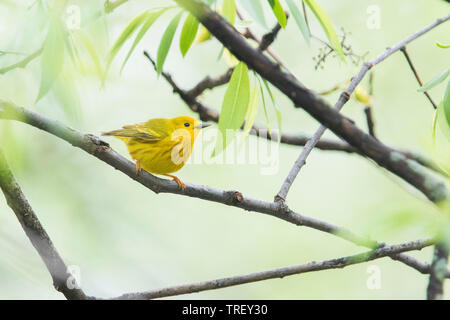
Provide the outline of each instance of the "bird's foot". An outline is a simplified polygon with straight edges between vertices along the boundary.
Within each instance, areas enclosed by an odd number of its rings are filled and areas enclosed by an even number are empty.
[[[138,173],[139,174],[141,170],[141,166],[139,161],[137,159],[135,163],[136,168],[135,172],[137,177]]]
[[[165,174],[167,176],[172,178],[174,182],[175,181],[178,185],[179,189],[184,192],[186,188],[186,184],[182,182],[179,178],[173,175]]]

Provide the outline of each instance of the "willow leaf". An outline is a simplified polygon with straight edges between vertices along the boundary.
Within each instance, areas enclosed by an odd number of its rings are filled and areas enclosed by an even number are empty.
[[[269,3],[276,18],[277,18],[278,22],[282,28],[285,28],[287,23],[287,20],[286,15],[282,6],[279,0],[268,0]]]
[[[217,141],[216,147],[212,155],[214,155],[224,150],[234,137],[234,131],[238,130],[242,125],[246,116],[249,102],[249,79],[247,66],[241,61],[234,70],[224,96],[218,125],[221,136]]]
[[[196,38],[199,27],[199,21],[191,14],[189,14],[186,19],[181,32],[180,39],[180,50],[182,54],[183,58],[185,56]]]
[[[183,12],[180,12],[172,19],[164,33],[161,39],[158,50],[157,55],[156,69],[158,74],[161,74],[163,67],[164,63],[166,59],[172,43],[175,33],[181,19]]]

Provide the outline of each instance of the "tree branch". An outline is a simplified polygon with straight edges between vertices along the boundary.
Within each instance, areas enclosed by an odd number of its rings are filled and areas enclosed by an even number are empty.
[[[306,264],[292,266],[274,269],[231,277],[170,287],[143,292],[133,293],[127,293],[113,299],[152,299],[194,293],[202,291],[211,290],[271,279],[279,278],[311,272],[325,270],[341,268],[385,257],[390,255],[412,250],[420,250],[432,244],[431,239],[414,241],[396,245],[388,246],[375,250],[349,256],[317,262],[314,261]]]
[[[34,247],[42,259],[48,270],[53,280],[53,284],[56,290],[64,294],[67,299],[83,300],[93,297],[87,297],[82,290],[77,288],[76,281],[68,271],[67,267],[57,251],[47,233],[33,210],[15,179],[10,169],[2,151],[0,149],[0,185],[8,204],[15,214],[27,236]],[[75,286],[71,290],[67,285],[69,281]]]
[[[7,102],[0,101],[0,119],[8,119],[22,122],[35,127],[56,136],[94,156],[130,177],[156,193],[170,193],[182,195],[219,203],[272,216],[299,226],[307,227],[331,234],[360,246],[371,248],[383,247],[385,244],[355,234],[347,229],[322,221],[302,215],[291,210],[284,204],[278,204],[245,197],[240,192],[232,190],[228,191],[215,189],[205,186],[199,186],[187,183],[184,191],[180,190],[176,182],[170,180],[160,179],[142,169],[137,176],[135,170],[135,164],[117,153],[105,142],[93,135],[82,133],[31,111]],[[429,270],[429,266],[411,257],[399,254],[391,257],[395,260],[399,260],[423,273]]]
[[[420,86],[424,85],[423,84],[415,68],[405,46],[405,47],[401,48],[401,50],[405,57],[416,79]],[[432,105],[434,109],[437,109],[437,106],[430,96],[427,91],[424,91],[424,94],[428,99]]]

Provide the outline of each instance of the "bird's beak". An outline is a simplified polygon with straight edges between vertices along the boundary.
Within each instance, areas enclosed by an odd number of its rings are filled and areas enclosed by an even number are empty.
[[[211,126],[211,124],[207,123],[202,123],[194,127],[197,129],[201,129]]]

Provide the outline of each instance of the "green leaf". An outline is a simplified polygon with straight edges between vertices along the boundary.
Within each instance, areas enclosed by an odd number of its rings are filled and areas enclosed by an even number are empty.
[[[213,156],[225,149],[234,137],[233,131],[240,129],[246,116],[249,102],[249,79],[247,66],[241,61],[234,70],[224,96],[218,126],[222,137],[217,140],[216,148],[213,153]],[[227,137],[227,131],[232,134]]]
[[[198,31],[199,25],[199,21],[191,14],[189,14],[186,19],[181,32],[180,39],[180,50],[182,54],[184,58],[186,54],[193,43],[196,37]]]
[[[450,68],[436,76],[431,80],[421,87],[417,89],[418,90],[416,91],[423,92],[427,91],[439,84],[443,82],[450,74]]]
[[[282,115],[276,102],[275,97],[273,93],[267,80],[263,78],[262,79],[272,101],[272,104],[276,114],[277,119],[278,131],[278,141],[280,141],[281,137],[281,135]]]
[[[285,28],[287,23],[287,20],[286,15],[283,8],[280,3],[279,0],[268,0],[269,3],[276,18],[277,18],[278,22],[282,28]]]
[[[446,45],[439,42],[436,42],[436,45],[441,48],[445,49],[450,48],[450,45]]]
[[[236,8],[235,1],[233,0],[224,0],[223,3],[222,7],[222,11],[223,15],[231,25],[234,25],[236,16]]]
[[[332,24],[331,20],[328,15],[318,3],[314,0],[303,0],[309,7],[313,12],[320,23],[331,45],[341,58],[345,62],[345,57],[342,48],[335,30]]]
[[[260,25],[266,28],[267,28],[267,23],[265,17],[263,8],[261,4],[261,1],[249,0],[240,0],[239,2],[249,14],[252,18],[256,20]]]
[[[270,136],[272,134],[271,129],[271,125],[266,104],[265,99],[263,88],[263,85],[261,81],[261,77],[260,76],[255,74],[255,75],[258,80],[261,96],[263,104],[263,106],[266,122],[269,132]]]
[[[160,11],[148,13],[148,14],[143,23],[141,28],[134,41],[121,67],[120,72],[122,72],[122,71],[130,57],[135,48],[141,40],[148,30],[156,21],[167,9],[168,8],[165,8],[161,10]]]
[[[123,45],[131,36],[141,24],[145,21],[149,14],[147,11],[145,11],[132,20],[125,28],[115,42],[109,52],[108,58],[102,82],[104,83],[107,74],[109,70],[110,65],[120,49],[121,49]]]
[[[156,69],[158,74],[161,74],[163,67],[164,63],[170,48],[177,28],[183,13],[184,12],[180,12],[172,19],[164,33],[161,39],[157,55]]]
[[[63,26],[61,20],[56,16],[52,18],[44,45],[41,60],[41,79],[39,92],[36,101],[37,102],[45,95],[48,93],[61,71],[64,63],[65,43],[63,31]]]
[[[250,95],[250,99],[249,101],[247,113],[245,119],[244,130],[243,128],[244,134],[244,138],[247,137],[247,136],[251,129],[255,121],[257,113],[258,113],[259,101],[259,95],[258,86],[255,80],[255,84]]]
[[[294,0],[286,0],[289,10],[291,13],[304,38],[308,45],[309,47],[310,43],[310,32],[308,27],[304,16],[301,12],[299,8],[294,2]]]

